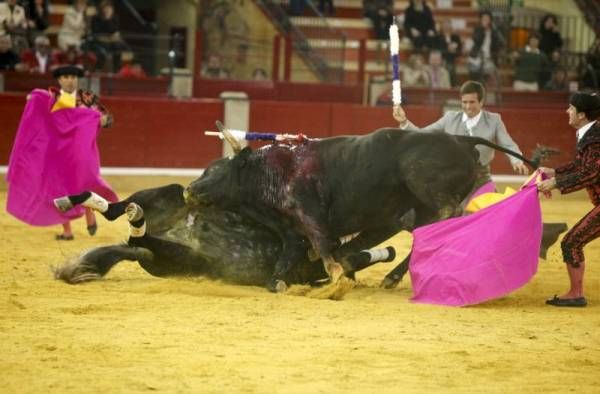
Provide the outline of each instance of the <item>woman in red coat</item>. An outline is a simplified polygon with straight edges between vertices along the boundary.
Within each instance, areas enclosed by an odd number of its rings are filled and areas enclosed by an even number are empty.
[[[569,193],[586,188],[594,208],[572,227],[562,240],[561,247],[570,281],[570,290],[564,294],[547,300],[546,304],[562,307],[583,307],[587,305],[587,301],[584,296],[583,281],[585,266],[583,248],[591,241],[600,237],[600,124],[596,121],[600,116],[600,96],[596,94],[580,93],[575,93],[571,99],[567,112],[569,119],[569,124],[577,130],[577,139],[576,154],[574,160],[556,169],[541,168],[550,178],[538,183],[538,190],[543,191],[549,191],[556,188],[563,194]]]

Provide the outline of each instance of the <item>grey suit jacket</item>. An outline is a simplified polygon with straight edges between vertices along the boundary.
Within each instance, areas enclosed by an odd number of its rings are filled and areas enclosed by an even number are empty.
[[[482,111],[481,117],[478,123],[472,130],[472,136],[481,137],[513,151],[521,153],[519,148],[509,135],[503,122],[499,114],[486,111]],[[404,129],[408,130],[428,132],[439,131],[455,135],[470,135],[465,124],[462,120],[463,111],[448,111],[444,116],[437,121],[423,128],[419,128],[409,121]],[[479,150],[481,164],[487,166],[493,159],[495,150],[489,147],[479,145],[475,147]],[[522,162],[520,160],[511,156],[507,155],[512,165]]]

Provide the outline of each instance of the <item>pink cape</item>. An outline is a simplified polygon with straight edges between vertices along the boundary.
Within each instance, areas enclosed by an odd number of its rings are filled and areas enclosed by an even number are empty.
[[[31,94],[23,113],[9,160],[7,211],[18,219],[31,225],[42,226],[60,224],[82,216],[84,212],[83,208],[77,207],[66,213],[59,212],[52,203],[55,198],[88,190],[93,191],[111,201],[118,201],[117,197],[108,184],[101,178],[99,156],[96,140],[99,130],[100,112],[86,108],[72,108],[50,112],[54,100],[47,91],[35,89]]]
[[[541,212],[536,185],[529,185],[519,192],[498,203],[466,216],[451,219],[418,228],[413,233],[414,238],[411,258],[409,266],[414,296],[414,302],[455,306],[472,305],[503,296],[527,283],[537,271],[538,260],[542,231]]]

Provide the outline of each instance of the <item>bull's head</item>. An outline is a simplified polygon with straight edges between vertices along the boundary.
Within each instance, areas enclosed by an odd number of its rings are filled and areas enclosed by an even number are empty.
[[[243,186],[242,182],[244,181],[243,170],[248,157],[252,152],[251,148],[246,148],[232,158],[225,158],[217,160],[210,164],[201,176],[190,184],[184,192],[184,196],[186,203],[194,205],[228,205],[236,203],[240,199]]]

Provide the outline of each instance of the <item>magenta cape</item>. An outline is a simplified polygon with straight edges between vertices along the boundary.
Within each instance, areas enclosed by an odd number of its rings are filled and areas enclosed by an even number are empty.
[[[66,213],[59,212],[53,205],[53,199],[70,194],[77,194],[87,190],[93,191],[112,201],[117,201],[117,197],[110,187],[100,176],[100,165],[96,138],[99,131],[100,112],[86,108],[71,108],[50,112],[55,99],[45,91],[36,89],[31,94],[23,112],[9,161],[7,180],[9,185],[7,203],[7,211],[20,220],[32,225],[45,226],[63,223],[83,215],[84,209],[78,206]]]
[[[475,304],[503,296],[527,283],[537,271],[538,260],[542,231],[541,212],[536,185],[529,185],[519,192],[498,203],[466,216],[451,219],[418,228],[414,232],[413,248],[409,266],[415,302],[453,306],[461,306]]]

